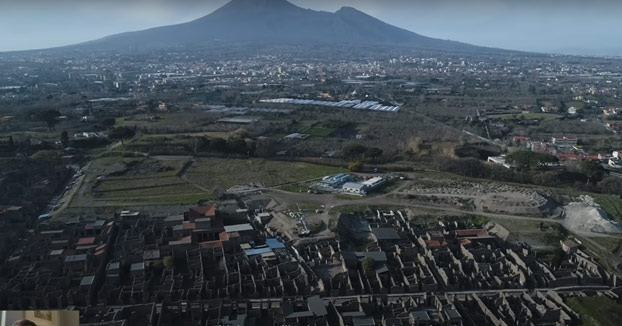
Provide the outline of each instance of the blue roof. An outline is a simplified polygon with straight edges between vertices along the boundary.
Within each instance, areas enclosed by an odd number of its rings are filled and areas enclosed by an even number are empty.
[[[286,247],[284,244],[277,239],[275,238],[271,238],[266,240],[266,244],[272,249],[282,249]]]
[[[259,255],[272,252],[272,249],[270,248],[260,248],[258,249],[249,249],[245,251],[246,255],[248,256]]]

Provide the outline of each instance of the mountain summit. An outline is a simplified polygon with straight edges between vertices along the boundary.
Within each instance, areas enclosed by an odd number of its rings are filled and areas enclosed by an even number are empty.
[[[474,51],[485,49],[458,42],[442,40],[426,37],[388,24],[353,8],[345,7],[334,13],[301,8],[285,0],[233,0],[206,16],[187,23],[154,28],[141,31],[118,34],[78,45],[104,49],[153,48],[172,46],[199,45],[207,45],[215,43],[251,43],[269,45],[395,45],[420,49],[439,50]]]

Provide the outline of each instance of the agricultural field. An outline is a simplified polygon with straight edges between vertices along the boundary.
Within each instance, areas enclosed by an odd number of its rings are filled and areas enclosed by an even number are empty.
[[[335,129],[331,128],[327,128],[315,127],[304,131],[304,133],[308,134],[312,137],[316,137],[323,138],[331,136]]]
[[[157,115],[159,119],[151,119],[151,115],[143,114],[128,117],[118,118],[116,121],[116,126],[127,126],[131,127],[135,126],[138,128],[169,128],[170,126],[185,127],[189,127],[200,126],[204,119],[198,118],[196,113],[161,113]]]
[[[558,119],[562,117],[561,115],[552,114],[544,113],[525,113],[521,114],[511,114],[491,115],[487,116],[492,119],[511,120],[547,120]]]
[[[585,297],[575,297],[567,299],[566,302],[570,307],[580,315],[581,319],[582,325],[587,326],[611,326],[620,325],[620,320],[622,320],[622,305],[604,296],[587,296]]]
[[[235,185],[260,184],[266,187],[271,187],[320,178],[327,175],[335,174],[345,172],[344,169],[304,163],[296,162],[272,161],[260,159],[250,159],[246,160],[236,159],[206,158],[200,158],[194,164],[186,173],[186,179],[191,180],[202,187],[209,189],[214,189],[219,188],[225,190]]]
[[[75,207],[94,206],[122,206],[128,203],[135,205],[144,205],[157,204],[162,205],[191,204],[203,200],[209,200],[213,198],[211,194],[182,179],[181,174],[189,160],[185,158],[158,159],[152,158],[121,158],[113,156],[95,159],[86,173],[85,180],[73,201],[71,206]]]
[[[593,194],[596,201],[602,208],[610,217],[612,219],[617,221],[622,222],[622,200],[619,196],[611,195],[597,194]]]

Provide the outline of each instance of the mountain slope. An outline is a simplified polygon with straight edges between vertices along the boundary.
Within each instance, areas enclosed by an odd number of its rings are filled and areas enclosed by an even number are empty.
[[[457,42],[441,40],[427,37],[390,25],[353,8],[345,7],[334,13],[311,10],[298,7],[285,0],[233,0],[205,17],[186,23],[115,35],[78,45],[80,47],[88,47],[96,49],[151,48],[174,46],[199,45],[208,45],[214,43],[248,43],[288,45],[293,44],[310,44],[389,45],[397,45],[424,49],[457,50],[475,51],[479,49],[491,50]]]

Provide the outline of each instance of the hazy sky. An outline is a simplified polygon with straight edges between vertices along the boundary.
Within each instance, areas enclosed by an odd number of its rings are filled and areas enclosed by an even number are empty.
[[[478,45],[530,51],[622,55],[622,1],[618,0],[290,0],[299,6],[319,10],[334,11],[343,6],[352,6],[394,25],[428,36],[465,42]],[[116,33],[184,22],[204,16],[228,1],[225,0],[0,0],[0,51],[42,48],[70,44],[95,39]]]

